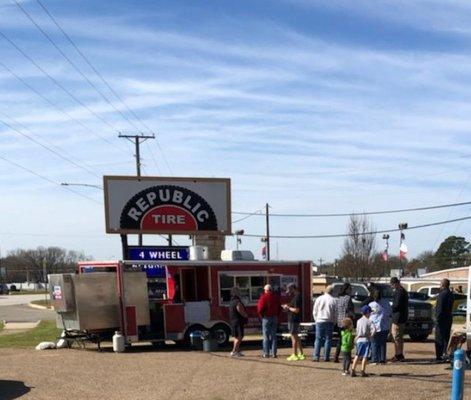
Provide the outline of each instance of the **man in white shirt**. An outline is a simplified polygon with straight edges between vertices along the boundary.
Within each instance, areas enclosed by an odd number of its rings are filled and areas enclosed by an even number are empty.
[[[337,319],[336,310],[336,299],[332,296],[333,286],[327,286],[325,294],[317,298],[314,304],[313,313],[313,317],[315,322],[316,332],[313,361],[319,361],[322,344],[324,341],[324,359],[326,362],[330,361],[330,354],[332,342],[332,338],[334,325]]]

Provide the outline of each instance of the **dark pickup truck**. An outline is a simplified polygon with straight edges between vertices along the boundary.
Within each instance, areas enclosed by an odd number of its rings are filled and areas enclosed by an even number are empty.
[[[432,332],[434,325],[432,309],[432,305],[425,301],[409,299],[409,317],[406,326],[405,333],[414,341],[425,341]],[[351,283],[353,300],[356,315],[360,316],[361,303],[368,298],[369,293],[365,283]],[[380,283],[375,283],[375,287],[380,290],[383,298],[391,299],[389,300],[392,305],[393,291],[389,285]],[[337,297],[343,282],[337,282],[332,284],[334,288],[333,293],[334,297]]]

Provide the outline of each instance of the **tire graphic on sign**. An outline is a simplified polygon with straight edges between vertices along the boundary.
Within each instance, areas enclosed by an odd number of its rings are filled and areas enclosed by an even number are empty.
[[[170,185],[163,185],[148,188],[134,195],[126,204],[121,213],[120,224],[121,229],[155,232],[175,232],[218,231],[218,226],[216,217],[210,205],[198,194],[188,189],[182,187]]]

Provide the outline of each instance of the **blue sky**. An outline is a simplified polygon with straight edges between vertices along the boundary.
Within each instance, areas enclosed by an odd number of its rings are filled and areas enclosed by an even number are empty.
[[[41,0],[138,117],[157,134],[158,140],[143,145],[144,171],[147,175],[216,176],[233,178],[233,210],[256,211],[269,202],[274,213],[346,212],[423,206],[469,200],[471,188],[471,88],[471,4],[465,0],[367,1],[168,1],[110,2]],[[137,131],[115,109],[133,118],[86,65],[34,0],[20,3],[101,91],[113,101],[113,107],[104,101],[35,28],[16,5],[8,0],[0,0],[0,29],[88,109],[74,101],[0,36],[1,62],[64,112],[50,106],[0,65],[0,119],[44,144],[58,146],[60,153],[90,171],[83,170],[54,155],[0,123],[0,155],[57,182],[99,183],[102,174],[131,174],[135,171],[131,144],[117,138],[117,132]],[[0,160],[1,215],[0,247],[3,252],[20,247],[55,245],[82,250],[100,259],[120,255],[119,237],[104,234],[104,216],[101,191],[77,186],[76,191],[96,201],[86,199]],[[333,259],[339,255],[343,240],[277,240],[273,246],[280,258]],[[325,234],[345,232],[347,219],[299,219],[271,218],[272,234]],[[372,223],[379,229],[394,228],[402,220],[414,225],[471,215],[469,206],[455,209],[372,217]],[[407,239],[411,255],[435,248],[448,234],[470,235],[470,222],[408,232]],[[255,216],[235,225],[249,233],[264,233],[263,218]],[[260,254],[260,240],[245,238],[242,246]],[[395,234],[391,243],[393,252],[399,247]]]

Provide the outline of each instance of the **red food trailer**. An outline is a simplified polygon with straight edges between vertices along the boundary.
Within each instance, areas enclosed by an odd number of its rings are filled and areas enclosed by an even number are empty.
[[[299,287],[303,301],[301,313],[305,326],[311,326],[312,316],[312,264],[308,261],[156,261],[114,261],[112,262],[80,262],[78,269],[79,274],[86,274],[96,272],[116,273],[116,289],[119,297],[121,326],[115,328],[120,328],[129,341],[149,341],[156,342],[170,340],[177,342],[189,342],[190,334],[196,331],[208,330],[216,337],[220,345],[226,344],[230,336],[229,312],[228,308],[231,288],[235,286],[239,287],[242,299],[246,306],[249,317],[246,333],[260,333],[260,321],[257,315],[256,305],[265,284],[271,284],[275,291],[279,293],[283,302],[289,302],[284,290],[289,283],[294,283]],[[123,277],[132,272],[146,272],[148,303],[137,305],[130,304],[124,297],[126,292],[123,287]],[[141,310],[136,311],[136,307],[148,307],[150,324],[139,326],[136,316]],[[286,314],[283,313],[280,320],[281,326],[286,323]]]

